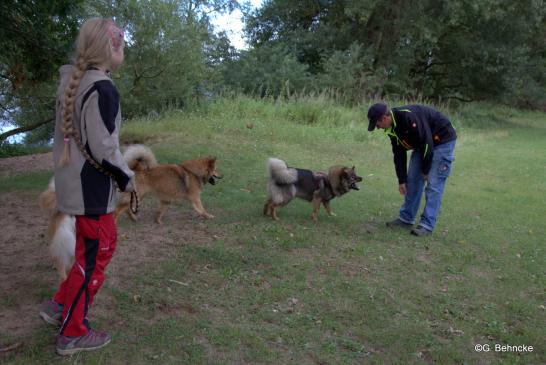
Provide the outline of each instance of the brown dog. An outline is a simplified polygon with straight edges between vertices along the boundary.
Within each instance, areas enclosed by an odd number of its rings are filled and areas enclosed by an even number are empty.
[[[131,169],[135,172],[136,186],[139,201],[149,192],[159,199],[160,203],[155,220],[158,224],[162,223],[162,217],[168,207],[172,202],[185,199],[191,202],[194,209],[200,216],[209,219],[215,217],[208,213],[202,205],[200,196],[206,183],[214,184],[223,176],[216,170],[216,157],[210,157],[184,161],[179,164],[157,164],[154,155],[148,147],[141,145],[132,145],[127,148],[124,154],[125,159]],[[118,203],[114,215],[116,219],[126,210],[132,220],[136,221],[137,217],[130,211],[130,193],[124,193]]]
[[[357,183],[363,181],[362,177],[356,175],[355,168],[336,166],[331,167],[328,172],[319,172],[303,169],[289,168],[284,161],[274,158],[269,158],[268,163],[269,179],[267,188],[268,196],[263,211],[263,215],[271,215],[273,219],[278,220],[277,208],[288,204],[295,196],[306,200],[312,202],[313,208],[311,218],[316,222],[319,209],[322,203],[329,215],[334,215],[330,208],[329,202],[334,198],[338,197],[352,190],[359,190]]]

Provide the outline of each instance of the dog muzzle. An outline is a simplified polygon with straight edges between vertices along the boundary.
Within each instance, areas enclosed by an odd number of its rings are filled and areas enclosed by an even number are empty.
[[[208,180],[208,181],[211,185],[215,185],[216,183],[216,179],[220,179],[223,177],[219,176],[210,176]]]
[[[349,187],[351,189],[356,190],[360,190],[359,185],[358,187],[357,182],[361,182],[363,180],[362,178],[357,176],[357,180],[351,183]]]

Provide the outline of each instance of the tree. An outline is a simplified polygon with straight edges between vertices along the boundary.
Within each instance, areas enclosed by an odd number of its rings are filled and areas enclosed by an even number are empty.
[[[287,95],[291,93],[303,90],[311,84],[311,80],[306,65],[299,62],[289,50],[281,45],[277,45],[273,44],[248,51],[241,52],[240,57],[224,64],[224,81],[234,89],[249,94],[257,95],[262,97],[267,96],[272,96],[277,97],[283,93]]]
[[[546,8],[543,1],[525,0],[516,2],[505,0],[456,1],[440,0],[327,0],[294,2],[287,0],[271,0],[247,17],[246,31],[254,48],[267,47],[271,44],[284,45],[300,63],[305,65],[322,86],[338,87],[340,79],[365,78],[358,83],[369,87],[366,94],[443,99],[450,98],[461,100],[505,100],[517,105],[523,96],[528,106],[541,106],[545,97],[538,91],[544,84],[544,58],[546,23]],[[532,95],[518,92],[514,85],[534,85]],[[353,94],[358,92],[354,82],[348,87]],[[354,57],[354,47],[358,47],[360,60]],[[357,100],[360,95],[351,95],[350,99]],[[360,65],[360,73],[354,70],[355,65]],[[349,64],[346,55],[351,55]]]
[[[112,17],[126,30],[126,62],[113,76],[120,93],[124,118],[160,112],[167,107],[184,107],[201,98],[217,85],[220,79],[219,64],[224,57],[230,57],[229,43],[225,35],[214,35],[208,16],[216,12],[231,11],[240,5],[236,0],[171,0],[63,1],[37,1],[21,2],[13,0],[1,2],[2,19],[7,19],[0,28],[1,44],[5,52],[1,53],[0,64],[2,93],[0,100],[3,120],[8,120],[26,130],[52,119],[58,79],[58,68],[69,61],[79,26],[84,20],[92,16]],[[53,124],[49,123],[44,129],[28,134],[26,138],[28,142],[47,140],[51,134]]]
[[[4,121],[10,121],[23,128],[29,128],[46,125],[45,121],[51,120],[54,101],[50,96],[55,93],[54,81],[57,76],[58,68],[66,58],[77,30],[82,1],[27,1],[5,0],[0,3],[0,47],[2,51],[0,55],[0,119]],[[41,129],[41,135],[47,134],[51,130],[51,126]]]
[[[116,84],[120,90],[123,114],[127,118],[161,112],[164,108],[177,107],[184,107],[203,97],[219,81],[219,74],[216,70],[217,62],[213,60],[222,53],[218,49],[226,49],[226,40],[214,35],[209,19],[210,13],[231,11],[240,5],[235,0],[152,0],[148,1],[132,0],[120,0],[113,3],[108,1],[95,3],[92,11],[103,16],[115,17],[116,21],[125,28],[127,37],[126,56],[124,64],[114,76]]]

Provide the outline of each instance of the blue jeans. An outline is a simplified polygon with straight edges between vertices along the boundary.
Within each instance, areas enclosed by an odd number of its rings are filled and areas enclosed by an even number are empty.
[[[407,190],[404,203],[400,210],[400,220],[406,223],[414,224],[416,215],[420,204],[423,191],[425,191],[425,195],[426,201],[419,225],[430,231],[433,231],[439,214],[445,185],[447,179],[450,174],[454,157],[454,152],[456,141],[454,140],[440,145],[434,148],[433,160],[426,185],[422,175],[421,165],[422,163],[421,158],[418,152],[412,152],[408,171]]]

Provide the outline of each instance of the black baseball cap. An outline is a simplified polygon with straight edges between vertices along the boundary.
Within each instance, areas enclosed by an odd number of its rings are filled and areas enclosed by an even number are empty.
[[[387,113],[388,109],[387,105],[383,103],[378,103],[374,104],[369,108],[367,116],[369,121],[368,131],[373,131],[376,127],[376,125],[377,121]]]

